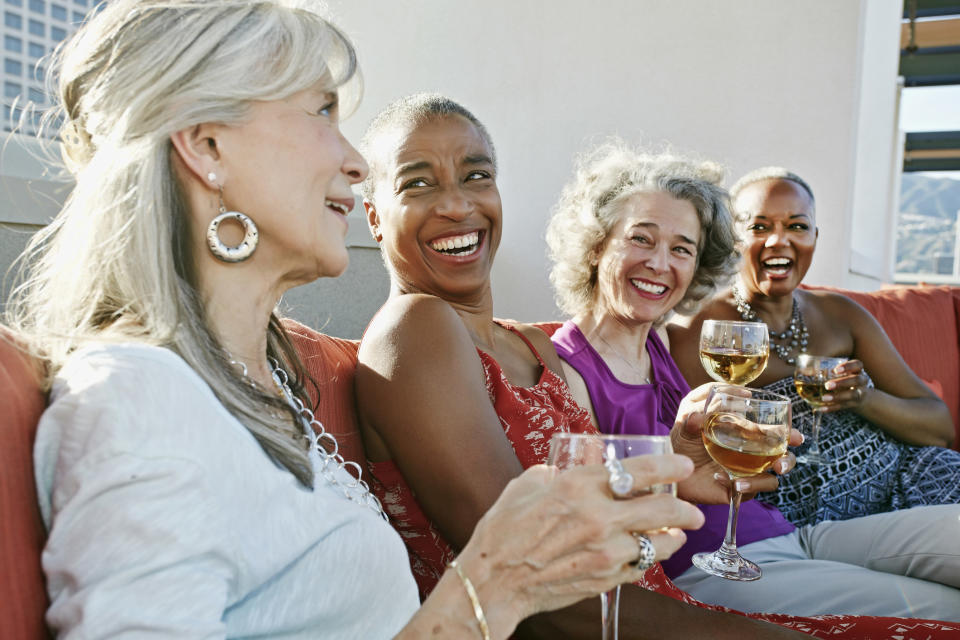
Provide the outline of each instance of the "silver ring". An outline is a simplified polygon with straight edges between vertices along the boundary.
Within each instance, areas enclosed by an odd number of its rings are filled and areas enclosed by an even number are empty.
[[[656,551],[655,547],[651,540],[645,535],[637,532],[630,532],[638,546],[638,557],[633,561],[629,563],[632,567],[642,572],[647,571],[655,563]]]
[[[608,485],[614,497],[622,499],[630,497],[633,489],[634,479],[632,475],[625,470],[621,462],[616,458],[615,449],[612,444],[608,444],[603,455],[604,460],[603,464],[608,472]]]
[[[864,393],[863,389],[861,387],[857,387],[856,390],[858,403],[862,403],[863,399]]]

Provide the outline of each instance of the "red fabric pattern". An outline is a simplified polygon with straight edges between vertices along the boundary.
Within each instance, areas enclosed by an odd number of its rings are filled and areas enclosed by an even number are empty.
[[[960,639],[960,624],[927,620],[868,616],[830,615],[799,617],[781,614],[745,613],[724,607],[702,603],[676,586],[665,574],[658,563],[646,572],[637,585],[688,604],[712,610],[732,613],[772,623],[819,638],[828,638],[842,640],[875,640],[880,639],[913,640]]]
[[[534,350],[542,368],[541,377],[535,386],[527,388],[512,385],[493,358],[478,349],[485,374],[487,391],[498,415],[505,433],[524,468],[545,462],[549,451],[549,441],[554,433],[571,432],[596,432],[586,411],[576,404],[563,380],[547,368]],[[418,504],[413,492],[392,461],[367,463],[372,477],[371,487],[380,500],[394,527],[405,541],[410,557],[412,571],[420,589],[421,598],[425,599],[441,577],[447,564],[456,554]]]

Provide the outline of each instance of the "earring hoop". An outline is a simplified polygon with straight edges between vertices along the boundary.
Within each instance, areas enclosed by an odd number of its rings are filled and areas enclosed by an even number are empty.
[[[253,220],[246,215],[236,211],[227,211],[224,204],[222,195],[223,191],[220,186],[220,195],[219,214],[209,224],[206,235],[208,247],[212,254],[221,261],[229,263],[235,263],[245,261],[255,252],[259,239],[259,235],[257,227]],[[237,221],[244,228],[244,237],[240,244],[231,247],[225,244],[219,237],[218,230],[221,223],[227,219]]]

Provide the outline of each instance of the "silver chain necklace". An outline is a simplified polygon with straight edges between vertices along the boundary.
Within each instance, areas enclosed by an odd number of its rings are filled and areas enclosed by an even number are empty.
[[[345,460],[339,452],[337,439],[328,432],[314,414],[290,389],[288,375],[273,358],[268,358],[274,383],[283,394],[286,400],[297,412],[304,435],[309,440],[308,454],[314,478],[314,489],[318,489],[318,482],[321,478],[334,488],[339,488],[346,499],[372,510],[385,520],[389,521],[378,498],[373,494],[368,485],[362,478],[362,468],[354,461]],[[249,378],[247,368],[244,363],[231,359],[229,363],[240,368],[243,376],[253,387],[259,388],[255,382]],[[346,482],[336,476],[344,474],[352,479]],[[348,467],[354,470],[355,474],[349,472]]]
[[[809,335],[796,298],[792,296],[792,312],[788,327],[780,333],[768,329],[769,333],[771,350],[783,361],[789,365],[796,365],[796,358],[794,352],[804,353],[808,347]],[[738,286],[734,285],[732,291],[737,310],[744,321],[762,322],[740,291]],[[774,340],[786,342],[780,345]]]
[[[643,384],[651,384],[650,375],[645,375],[641,369],[625,358],[607,341],[603,337],[599,331],[596,331],[595,334],[608,348],[613,354],[631,369],[639,375],[643,381]],[[641,363],[642,361],[642,355],[641,357]]]

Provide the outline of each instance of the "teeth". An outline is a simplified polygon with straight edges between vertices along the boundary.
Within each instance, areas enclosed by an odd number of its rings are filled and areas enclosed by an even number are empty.
[[[479,232],[475,231],[459,236],[444,238],[430,243],[431,248],[438,251],[453,251],[457,249],[472,248],[468,251],[457,252],[457,255],[467,255],[474,252],[479,241]]]
[[[349,209],[343,204],[327,200],[326,199],[325,204],[326,206],[337,210],[343,215],[347,215],[349,213]]]
[[[789,259],[785,258],[772,258],[764,261],[764,266],[775,267],[784,267],[789,265],[793,262]]]
[[[631,280],[631,283],[636,287],[644,291],[655,295],[659,295],[666,291],[667,287],[664,285],[656,285],[637,280]]]

